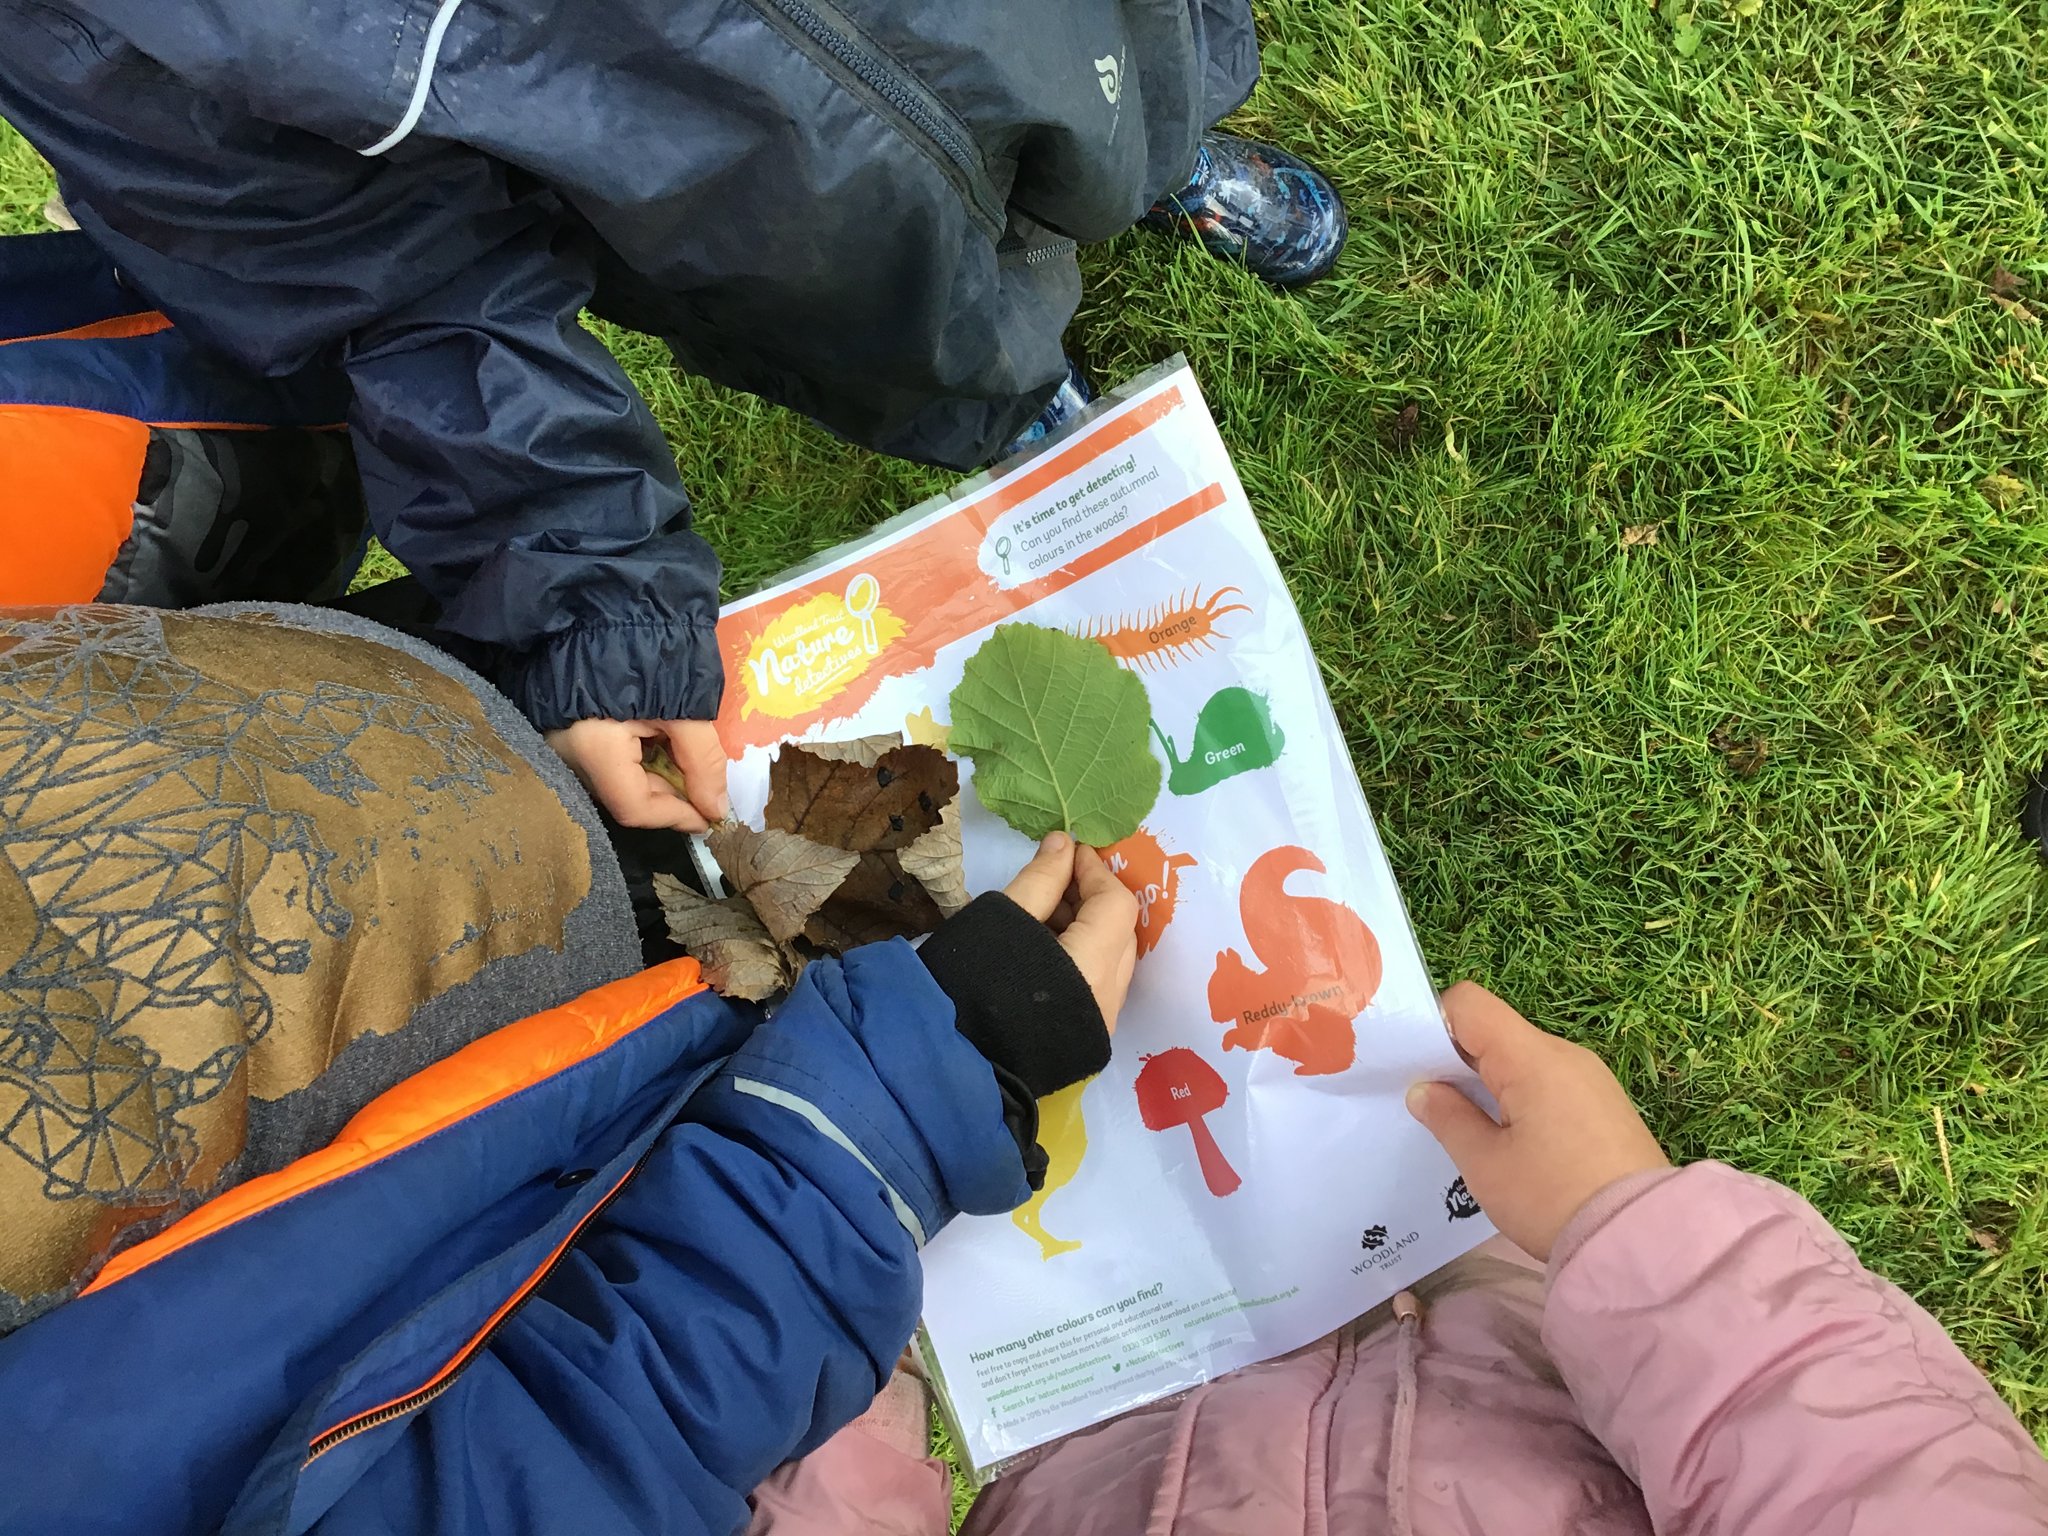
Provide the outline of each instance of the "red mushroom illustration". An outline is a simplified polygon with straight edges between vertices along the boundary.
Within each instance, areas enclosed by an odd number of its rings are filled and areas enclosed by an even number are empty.
[[[1184,1125],[1190,1130],[1207,1187],[1213,1196],[1224,1197],[1239,1189],[1242,1180],[1228,1162],[1203,1118],[1224,1105],[1230,1092],[1223,1078],[1205,1059],[1188,1047],[1176,1047],[1145,1057],[1134,1087],[1143,1121],[1148,1130],[1158,1132]]]

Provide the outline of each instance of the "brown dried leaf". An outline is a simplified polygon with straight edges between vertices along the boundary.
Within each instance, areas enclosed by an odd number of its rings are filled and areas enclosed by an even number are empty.
[[[1397,450],[1406,450],[1415,442],[1421,430],[1421,410],[1419,402],[1411,400],[1404,404],[1388,428],[1387,435],[1390,446]]]
[[[899,851],[898,858],[902,871],[921,884],[943,916],[950,916],[965,907],[970,899],[964,877],[959,806],[956,800],[945,807],[939,824]]]
[[[1630,525],[1623,529],[1621,544],[1623,548],[1642,546],[1656,546],[1659,542],[1661,524]]]
[[[902,745],[902,738],[892,734],[880,734],[849,740],[809,742],[795,746],[795,750],[829,761],[850,763],[863,767],[872,766],[888,752]]]
[[[1732,722],[1712,732],[1709,739],[1711,747],[1722,755],[1730,771],[1742,778],[1753,777],[1763,768],[1770,751],[1768,739],[1760,735],[1738,736]]]
[[[770,767],[770,790],[764,818],[770,830],[800,834],[818,844],[860,852],[901,848],[938,825],[944,807],[958,796],[958,765],[931,747],[904,744],[894,738],[870,738],[862,742],[783,747]],[[825,747],[849,750],[855,755],[834,758],[825,754]],[[866,750],[884,741],[888,745],[867,759]]]
[[[934,931],[944,916],[920,882],[905,873],[895,852],[874,851],[858,854],[856,866],[804,926],[803,933],[810,942],[835,953],[895,937],[909,937]]]
[[[702,965],[705,982],[723,996],[760,1002],[784,992],[793,984],[801,964],[770,935],[747,900],[737,896],[719,902],[697,894],[671,875],[656,872],[652,881],[671,938]]]
[[[2037,387],[2048,388],[2048,375],[2033,365],[2025,348],[2016,345],[2010,347],[1994,361],[1994,366],[2012,370]]]
[[[794,939],[861,859],[857,853],[824,846],[781,830],[757,831],[743,824],[729,823],[713,829],[706,840],[714,858],[737,893],[748,900],[771,935],[784,944]]]
[[[1971,1235],[1975,1243],[1985,1252],[1994,1256],[2002,1254],[2005,1250],[2005,1245],[1996,1233],[1981,1229],[1973,1229]]]
[[[1990,295],[1994,303],[2004,309],[2009,316],[2022,323],[2031,326],[2039,326],[2041,322],[2040,318],[2025,302],[2004,296],[1994,291]]]
[[[1994,296],[2009,299],[2019,298],[2023,286],[2021,280],[2001,262],[1997,263],[1989,282],[1989,288]]]

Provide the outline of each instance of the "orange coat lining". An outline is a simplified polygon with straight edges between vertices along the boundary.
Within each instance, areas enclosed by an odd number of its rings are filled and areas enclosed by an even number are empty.
[[[129,418],[69,407],[0,403],[0,551],[0,606],[41,605],[92,601],[102,589],[108,572],[132,532],[136,496],[149,442],[149,428]]]
[[[152,335],[171,328],[172,322],[160,312],[149,311],[110,318],[65,330],[21,337],[0,337],[0,346],[33,342],[125,339]]]

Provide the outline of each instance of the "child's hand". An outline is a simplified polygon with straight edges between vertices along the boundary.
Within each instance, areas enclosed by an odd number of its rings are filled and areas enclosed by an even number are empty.
[[[546,741],[621,826],[637,828],[670,828],[683,832],[702,832],[729,812],[726,784],[727,759],[713,723],[704,721],[616,721],[592,719],[545,733]],[[663,740],[689,788],[688,797],[644,766],[642,742],[651,739]]]
[[[1408,1108],[1449,1152],[1473,1196],[1506,1236],[1536,1258],[1546,1260],[1560,1232],[1583,1205],[1608,1184],[1632,1173],[1668,1166],[1668,1160],[1611,1071],[1594,1052],[1538,1029],[1493,994],[1468,981],[1451,988],[1441,1000],[1454,1040],[1502,1108],[1499,1125],[1455,1087],[1442,1083],[1420,1083],[1408,1091]]]
[[[1095,849],[1078,845],[1064,832],[1053,832],[1041,844],[1038,852],[1006,888],[1005,895],[1033,916],[1048,923],[1094,993],[1104,1021],[1112,1034],[1129,988],[1136,960],[1137,899],[1110,871]]]

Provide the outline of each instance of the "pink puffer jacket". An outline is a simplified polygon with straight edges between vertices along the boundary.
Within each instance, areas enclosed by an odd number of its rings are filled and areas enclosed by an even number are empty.
[[[967,1525],[968,1536],[1635,1536],[2041,1536],[2048,1532],[2048,1462],[1986,1382],[1924,1311],[1868,1270],[1811,1207],[1784,1188],[1712,1163],[1622,1180],[1584,1209],[1561,1238],[1546,1274],[1519,1252],[1492,1244],[1328,1340],[1066,1440],[985,1491]],[[815,1536],[857,1530],[895,1536],[944,1536],[945,1468],[922,1457],[915,1412],[890,1414],[888,1401],[805,1462],[782,1470],[758,1494],[754,1536]]]

